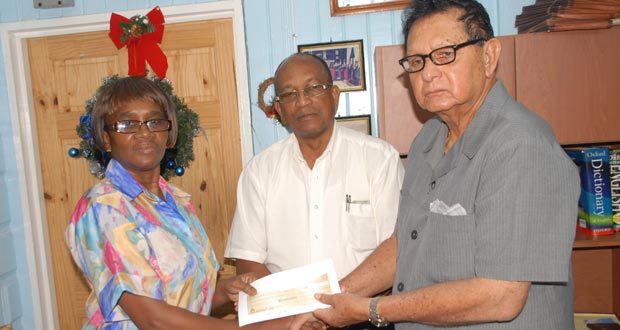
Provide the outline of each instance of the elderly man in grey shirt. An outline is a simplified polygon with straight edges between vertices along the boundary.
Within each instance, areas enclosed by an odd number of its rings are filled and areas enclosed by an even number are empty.
[[[397,224],[394,235],[377,248],[359,267],[341,281],[344,294],[316,296],[332,307],[315,311],[314,316],[331,325],[341,326],[366,319],[381,327],[394,321],[396,330],[443,327],[477,329],[573,329],[573,291],[570,260],[580,188],[577,169],[557,142],[552,130],[544,120],[511,98],[495,74],[501,46],[493,34],[488,15],[482,5],[472,0],[415,0],[406,12],[405,32],[407,55],[400,63],[409,76],[416,100],[423,108],[436,114],[424,127],[412,143],[401,194]],[[393,295],[368,298],[390,287]]]

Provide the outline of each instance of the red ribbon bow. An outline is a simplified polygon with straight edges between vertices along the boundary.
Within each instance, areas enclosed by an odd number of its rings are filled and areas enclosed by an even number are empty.
[[[155,27],[155,31],[137,36],[130,36],[124,43],[121,39],[121,35],[124,33],[120,23],[125,22],[129,23],[130,19],[120,15],[112,13],[110,21],[110,30],[109,35],[117,48],[120,49],[126,45],[128,50],[128,60],[129,70],[128,74],[131,76],[145,76],[146,61],[150,66],[160,80],[164,78],[168,67],[167,58],[158,45],[162,41],[164,29],[164,17],[159,7],[155,7],[147,15],[149,22]]]

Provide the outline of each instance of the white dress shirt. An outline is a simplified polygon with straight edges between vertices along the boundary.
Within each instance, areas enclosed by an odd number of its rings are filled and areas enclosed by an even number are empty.
[[[293,268],[329,258],[333,260],[339,278],[344,277],[368,256],[381,242],[392,234],[396,219],[400,192],[404,171],[398,152],[385,141],[335,124],[332,137],[325,151],[310,169],[302,156],[297,139],[293,134],[276,143],[254,157],[244,169],[238,183],[236,210],[224,257],[243,259],[265,264],[272,273]]]

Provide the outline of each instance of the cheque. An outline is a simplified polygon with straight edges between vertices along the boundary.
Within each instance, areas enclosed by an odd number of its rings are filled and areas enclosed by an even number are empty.
[[[328,259],[320,262],[272,274],[257,280],[250,284],[257,289],[257,295],[249,296],[243,292],[239,293],[238,315],[240,326],[262,321],[308,312],[329,306],[317,301],[314,297],[314,293],[325,293],[332,294],[340,292],[337,278],[332,260]]]

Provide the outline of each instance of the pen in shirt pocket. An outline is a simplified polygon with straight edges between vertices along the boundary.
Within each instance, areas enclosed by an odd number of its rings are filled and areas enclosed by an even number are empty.
[[[345,197],[345,210],[348,214],[350,212],[351,196],[350,194],[346,194]]]
[[[345,209],[347,213],[349,213],[351,204],[370,204],[370,201],[368,200],[352,200],[351,196],[350,194],[346,194],[345,197],[345,201],[346,205]]]

